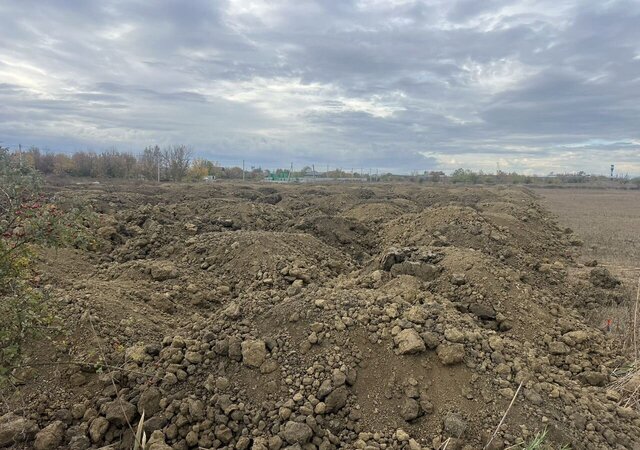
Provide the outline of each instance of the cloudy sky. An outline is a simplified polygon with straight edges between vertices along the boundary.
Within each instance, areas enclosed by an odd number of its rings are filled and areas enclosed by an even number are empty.
[[[57,151],[100,150],[113,146],[126,151],[138,151],[148,144],[189,144],[201,155],[229,164],[243,160],[264,167],[311,163],[321,166],[390,169],[400,172],[464,167],[489,171],[500,169],[539,173],[582,170],[603,174],[613,162],[621,172],[640,174],[640,1],[486,0],[316,0],[188,0],[131,1],[5,0],[0,2],[0,142],[3,146],[35,145]]]

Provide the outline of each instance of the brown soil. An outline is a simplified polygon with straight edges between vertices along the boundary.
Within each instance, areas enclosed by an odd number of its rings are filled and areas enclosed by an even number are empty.
[[[313,186],[215,184],[204,186],[107,185],[59,188],[57,195],[74,197],[91,204],[101,217],[96,232],[101,250],[42,250],[39,266],[42,289],[49,293],[49,309],[56,317],[51,328],[28,345],[21,367],[14,369],[14,386],[3,389],[0,413],[0,444],[21,448],[132,448],[133,433],[143,409],[151,450],[200,448],[277,449],[484,448],[519,387],[520,391],[505,421],[488,448],[500,449],[519,444],[546,429],[551,448],[639,448],[640,418],[610,387],[626,362],[619,341],[586,317],[598,308],[627,299],[627,290],[608,275],[576,264],[578,237],[558,226],[532,192],[524,189],[436,188],[397,185]]]

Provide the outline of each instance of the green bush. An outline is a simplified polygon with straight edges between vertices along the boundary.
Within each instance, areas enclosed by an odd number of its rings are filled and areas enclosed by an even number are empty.
[[[37,285],[33,270],[34,250],[37,246],[61,246],[66,245],[83,246],[92,245],[85,227],[90,224],[92,216],[87,209],[63,203],[47,196],[43,191],[43,179],[37,171],[21,160],[18,155],[9,153],[8,149],[0,147],[0,241],[0,379],[7,374],[10,364],[19,356],[24,340],[33,334],[35,329],[48,324],[48,319],[44,306],[45,295]]]

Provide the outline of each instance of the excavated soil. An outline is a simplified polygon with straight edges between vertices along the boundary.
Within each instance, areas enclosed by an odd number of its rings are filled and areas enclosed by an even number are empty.
[[[511,188],[426,188],[398,185],[289,186],[216,184],[204,186],[99,185],[58,187],[56,195],[71,197],[91,205],[99,216],[95,250],[42,250],[38,268],[41,289],[46,292],[53,324],[28,345],[21,365],[13,370],[13,385],[3,388],[0,410],[0,447],[48,449],[133,448],[134,432],[143,414],[149,450],[226,449],[447,449],[514,448],[545,430],[549,449],[569,445],[574,449],[640,449],[640,417],[613,386],[629,363],[614,335],[585,319],[601,309],[627,300],[628,292],[603,267],[588,268],[576,263],[578,237],[558,226],[530,190]]]

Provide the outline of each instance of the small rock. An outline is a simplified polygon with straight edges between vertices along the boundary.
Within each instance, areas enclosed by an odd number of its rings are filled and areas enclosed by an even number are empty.
[[[460,415],[454,413],[450,413],[444,420],[444,429],[450,436],[454,437],[459,438],[463,435],[467,428],[467,424]]]
[[[608,381],[608,376],[600,372],[590,371],[585,371],[579,375],[583,382],[592,386],[605,386]]]
[[[553,341],[548,344],[549,351],[551,354],[558,355],[562,355],[570,353],[570,349],[565,343],[557,341]]]
[[[332,391],[326,398],[325,402],[326,404],[326,412],[329,413],[336,412],[343,408],[346,405],[348,397],[348,391],[345,386],[341,386]]]
[[[393,339],[398,348],[398,354],[402,355],[407,354],[413,354],[423,352],[426,350],[425,343],[417,332],[413,329],[404,329]]]
[[[259,368],[265,360],[267,352],[265,342],[261,340],[247,340],[242,342],[242,360],[245,365],[251,367],[255,368]]]
[[[89,427],[89,435],[93,443],[97,443],[101,441],[104,437],[109,426],[109,421],[101,416],[97,416],[91,423]]]
[[[59,447],[64,438],[65,424],[60,421],[54,421],[37,433],[34,444],[34,450],[53,450]]]
[[[451,342],[456,343],[460,343],[464,342],[465,338],[465,334],[456,328],[449,328],[447,329],[446,329],[444,334],[446,339]]]
[[[12,413],[8,413],[0,417],[0,447],[4,447],[9,446],[15,443],[33,439],[39,429],[35,422],[16,415]]]
[[[459,363],[463,361],[465,354],[465,349],[463,344],[455,343],[457,344],[441,344],[437,347],[436,351],[438,356],[440,360],[443,365],[451,365]]]
[[[160,401],[162,396],[160,390],[153,386],[152,386],[142,392],[140,396],[137,407],[138,413],[142,414],[144,410],[145,417],[149,418],[156,414],[156,413],[160,411]]]
[[[127,422],[131,423],[135,416],[137,409],[133,404],[123,399],[117,399],[104,405],[104,413],[107,420],[117,426],[123,426],[127,424]]]
[[[415,399],[411,398],[405,398],[405,399],[401,408],[401,415],[404,420],[408,422],[418,418],[421,414],[420,408],[420,404]]]
[[[290,444],[298,444],[303,445],[310,441],[313,435],[313,431],[306,423],[302,423],[290,421],[288,421],[284,427],[283,436],[286,441]]]

